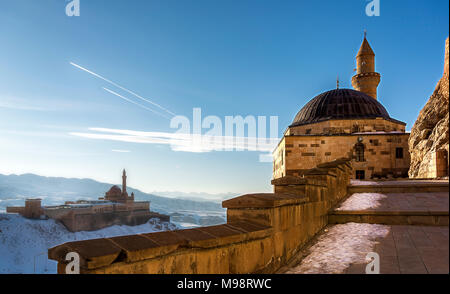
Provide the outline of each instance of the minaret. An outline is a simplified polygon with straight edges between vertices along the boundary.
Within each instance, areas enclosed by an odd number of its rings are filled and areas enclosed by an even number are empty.
[[[123,179],[122,186],[122,195],[127,195],[126,186],[126,180],[127,178],[125,168],[123,171],[122,181]]]
[[[380,82],[381,76],[379,73],[375,72],[375,54],[373,51],[366,38],[366,33],[365,31],[363,42],[356,57],[357,65],[357,71],[356,75],[352,79],[352,85],[354,89],[363,92],[367,94],[377,100],[377,88]]]

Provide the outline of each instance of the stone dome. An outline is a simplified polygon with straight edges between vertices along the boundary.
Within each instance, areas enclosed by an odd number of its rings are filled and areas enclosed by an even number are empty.
[[[122,191],[121,190],[118,186],[114,185],[114,187],[113,185],[107,193],[109,195],[121,195]]]
[[[291,127],[335,119],[353,119],[376,118],[382,118],[393,121],[396,121],[390,117],[384,106],[375,99],[368,95],[362,92],[350,89],[336,89],[321,94],[317,96],[310,101],[299,111],[294,120]]]

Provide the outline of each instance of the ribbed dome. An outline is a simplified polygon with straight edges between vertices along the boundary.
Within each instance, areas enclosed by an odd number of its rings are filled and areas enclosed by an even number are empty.
[[[349,119],[372,118],[384,118],[388,120],[392,120],[383,105],[380,104],[377,100],[362,92],[350,89],[336,89],[320,94],[307,103],[297,114],[291,126],[295,126],[319,122],[334,119]]]

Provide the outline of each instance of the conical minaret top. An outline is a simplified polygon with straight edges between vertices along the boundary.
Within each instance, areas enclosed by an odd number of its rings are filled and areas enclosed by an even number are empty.
[[[358,52],[357,57],[360,56],[371,56],[375,57],[375,54],[372,49],[369,43],[365,37],[363,41],[363,42]]]
[[[375,99],[377,99],[377,88],[380,82],[381,76],[379,73],[375,72],[375,54],[366,38],[366,33],[365,31],[363,42],[358,52],[356,57],[357,65],[357,71],[356,75],[352,79],[352,85],[354,89],[365,93],[371,96]]]

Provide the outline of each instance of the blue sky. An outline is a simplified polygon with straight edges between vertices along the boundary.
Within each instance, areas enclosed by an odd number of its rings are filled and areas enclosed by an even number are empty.
[[[368,30],[368,39],[376,54],[377,71],[383,74],[378,97],[392,117],[406,122],[409,130],[443,72],[444,42],[448,34],[448,0],[381,0],[381,17],[368,17],[365,13],[366,0],[324,1],[212,0],[132,0],[80,0],[81,16],[68,18],[65,13],[66,0],[0,0],[0,173],[9,174],[34,173],[47,176],[84,177],[120,184],[120,170],[125,167],[128,171],[130,185],[145,191],[226,192],[244,193],[270,191],[272,164],[258,162],[259,152],[175,152],[167,145],[88,139],[72,134],[90,132],[89,128],[124,129],[151,132],[173,132],[168,120],[106,92],[101,87],[106,87],[151,108],[156,108],[73,66],[69,62],[81,65],[157,103],[175,113],[191,117],[193,107],[201,107],[203,116],[277,116],[280,136],[304,104],[319,93],[335,88],[337,74],[342,87],[349,87],[355,64],[354,58],[361,43],[364,29]]]

